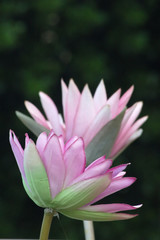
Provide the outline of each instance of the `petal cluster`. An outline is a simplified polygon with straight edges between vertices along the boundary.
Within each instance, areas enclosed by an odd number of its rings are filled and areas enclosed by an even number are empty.
[[[38,206],[50,208],[72,218],[85,220],[102,221],[107,221],[120,220],[132,218],[137,215],[126,214],[124,213],[119,213],[120,211],[133,210],[140,206],[133,206],[126,204],[107,204],[91,205],[105,197],[131,185],[135,180],[135,178],[129,177],[124,177],[124,169],[128,166],[125,164],[110,168],[112,164],[112,160],[108,159],[106,160],[104,156],[96,160],[86,167],[86,158],[84,150],[84,142],[82,138],[74,137],[65,143],[62,136],[57,136],[52,130],[48,137],[45,132],[41,133],[37,140],[36,144],[31,140],[27,134],[25,140],[25,148],[23,149],[13,131],[10,131],[10,143],[21,174],[24,187],[29,196]]]
[[[102,128],[108,124],[114,119],[124,110],[126,106],[129,101],[135,87],[131,86],[121,97],[121,89],[117,90],[111,97],[107,98],[107,95],[103,79],[99,84],[93,97],[90,91],[88,86],[86,84],[81,94],[73,80],[70,80],[68,88],[62,79],[62,100],[64,120],[58,112],[57,108],[55,104],[49,96],[42,92],[39,93],[40,97],[41,103],[45,113],[47,120],[39,110],[31,103],[26,100],[25,105],[30,114],[37,123],[50,130],[52,129],[58,135],[62,135],[65,142],[74,136],[83,137],[85,146],[86,148]],[[122,151],[132,142],[139,137],[142,133],[142,129],[139,129],[143,123],[147,120],[146,116],[136,120],[141,112],[142,106],[142,102],[138,102],[126,110],[119,128],[115,139],[110,150],[109,158],[114,158]]]

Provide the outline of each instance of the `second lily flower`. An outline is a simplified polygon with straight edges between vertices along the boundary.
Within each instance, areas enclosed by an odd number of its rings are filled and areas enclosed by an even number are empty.
[[[110,98],[107,98],[106,91],[103,80],[100,83],[97,88],[93,97],[92,96],[87,84],[81,94],[73,80],[70,80],[68,88],[62,80],[62,96],[64,123],[61,115],[59,114],[55,104],[49,96],[42,92],[40,92],[40,99],[45,113],[47,117],[47,121],[39,110],[31,103],[27,101],[25,103],[27,109],[35,121],[50,131],[52,129],[58,136],[62,134],[64,141],[68,141],[73,136],[83,137],[85,146],[86,149],[94,138],[101,130],[104,126],[108,125],[108,128],[106,132],[104,130],[104,135],[109,137],[98,141],[103,141],[107,150],[101,151],[99,155],[94,154],[97,158],[103,155],[113,159],[132,142],[142,134],[142,129],[139,129],[142,124],[147,120],[147,117],[143,117],[136,121],[136,120],[142,109],[142,102],[138,102],[126,110],[124,114],[120,115],[125,108],[133,92],[133,86],[122,96],[120,96],[121,90],[116,91]],[[113,124],[113,119],[119,118],[117,122]],[[93,158],[91,155],[89,162],[92,162]],[[88,152],[92,152],[94,147]]]

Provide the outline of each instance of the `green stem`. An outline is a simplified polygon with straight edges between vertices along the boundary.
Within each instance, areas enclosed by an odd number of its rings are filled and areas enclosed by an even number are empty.
[[[48,240],[50,229],[53,217],[55,215],[55,211],[54,213],[53,209],[46,208],[45,210],[44,208],[44,213],[41,229],[40,236],[40,240]]]
[[[94,232],[94,228],[93,223],[92,221],[83,221],[84,229],[85,236],[85,240],[95,240]]]

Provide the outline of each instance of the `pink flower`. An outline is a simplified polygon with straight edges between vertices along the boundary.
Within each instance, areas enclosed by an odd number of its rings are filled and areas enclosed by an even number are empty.
[[[55,135],[52,130],[48,137],[45,132],[41,133],[37,140],[36,145],[26,134],[24,151],[22,148],[18,140],[13,131],[10,131],[10,143],[21,174],[24,187],[29,196],[38,206],[46,208],[52,208],[53,210],[75,219],[101,221],[108,221],[128,219],[137,216],[132,214],[119,213],[120,211],[133,210],[141,206],[133,206],[126,204],[118,204],[120,203],[92,205],[92,204],[101,199],[129,186],[136,180],[132,177],[124,177],[124,169],[126,168],[127,164],[120,165],[116,167],[110,168],[112,164],[112,160],[106,160],[104,156],[96,160],[86,168],[86,158],[84,148],[84,143],[82,138],[74,137],[72,138],[64,144],[63,137]]]
[[[58,112],[57,107],[49,96],[42,92],[40,92],[40,98],[42,106],[47,117],[47,121],[39,110],[31,103],[27,101],[24,103],[27,109],[35,121],[46,129],[50,130],[52,129],[58,136],[62,135],[65,142],[74,136],[83,137],[85,146],[86,149],[91,143],[97,134],[102,130],[104,134],[103,138],[94,142],[100,141],[105,142],[107,150],[101,152],[97,157],[104,155],[113,159],[132,142],[139,137],[142,133],[141,125],[147,120],[147,116],[141,118],[137,120],[142,108],[142,102],[138,102],[126,110],[125,113],[122,112],[125,108],[132,94],[134,87],[130,87],[121,97],[121,89],[117,90],[109,99],[107,96],[103,80],[99,84],[93,97],[92,96],[88,86],[86,84],[81,94],[73,80],[70,80],[68,88],[62,80],[62,96],[63,108],[64,122],[62,117]],[[92,148],[90,152],[96,147],[92,144]],[[104,135],[106,137],[104,141]],[[26,122],[21,119],[24,123]]]

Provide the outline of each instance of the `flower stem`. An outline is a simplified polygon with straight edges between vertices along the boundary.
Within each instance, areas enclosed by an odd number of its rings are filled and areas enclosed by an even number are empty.
[[[85,240],[95,240],[94,232],[94,228],[93,223],[92,221],[83,221],[85,236]]]
[[[53,217],[55,215],[55,211],[54,213],[53,209],[46,208],[45,210],[44,208],[44,213],[41,229],[40,236],[40,240],[48,240],[50,229]]]

